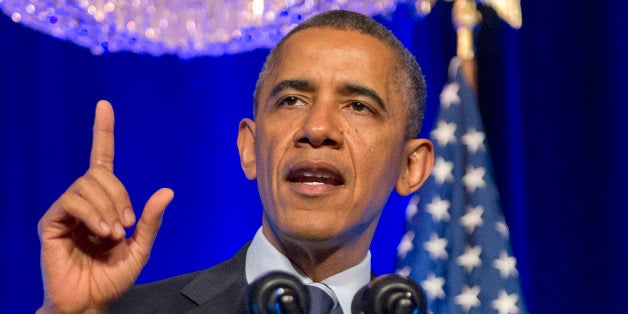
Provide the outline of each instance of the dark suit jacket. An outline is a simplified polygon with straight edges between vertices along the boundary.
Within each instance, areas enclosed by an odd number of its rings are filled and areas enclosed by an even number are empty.
[[[246,252],[250,243],[243,247],[230,259],[211,268],[147,284],[134,286],[111,306],[110,313],[244,313],[244,296],[247,285],[245,274],[245,268]]]

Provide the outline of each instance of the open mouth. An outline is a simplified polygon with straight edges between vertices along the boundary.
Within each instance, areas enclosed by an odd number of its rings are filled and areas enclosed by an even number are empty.
[[[299,168],[291,169],[288,173],[286,179],[287,181],[295,183],[301,183],[309,185],[322,185],[324,184],[336,186],[344,184],[344,180],[341,174],[335,169],[329,168],[315,167],[317,168]]]

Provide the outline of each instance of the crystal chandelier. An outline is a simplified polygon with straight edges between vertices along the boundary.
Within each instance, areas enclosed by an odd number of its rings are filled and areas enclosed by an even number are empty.
[[[263,47],[272,47],[297,24],[320,12],[341,9],[354,11],[371,16],[380,14],[385,15],[394,11],[398,3],[407,3],[414,7],[418,16],[424,16],[430,13],[437,0],[239,0],[26,0],[0,0],[0,9],[15,22],[19,22],[60,39],[68,40],[90,49],[95,54],[127,50],[138,53],[147,53],[155,55],[175,54],[182,58],[210,55],[216,56],[241,52]],[[444,0],[468,8],[472,3],[479,2],[495,9],[499,16],[516,29],[521,27],[521,15],[520,0]],[[461,26],[454,13],[455,27]]]
[[[348,0],[242,0],[138,0],[0,0],[0,9],[13,20],[58,38],[71,41],[88,48],[95,54],[125,50],[156,55],[175,54],[183,58],[207,55],[214,56],[251,50],[262,47],[272,47],[279,39],[300,22],[320,12],[337,9],[351,10],[367,15],[386,14],[395,10],[397,0],[385,0],[352,1]]]

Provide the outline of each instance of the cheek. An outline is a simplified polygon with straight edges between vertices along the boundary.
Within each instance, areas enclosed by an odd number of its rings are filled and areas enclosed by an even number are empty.
[[[270,197],[276,187],[281,175],[281,165],[284,155],[288,148],[287,145],[291,145],[291,138],[286,130],[281,128],[280,124],[265,123],[263,126],[257,128],[256,157],[257,175],[258,185],[260,192],[265,194],[264,197]]]
[[[365,135],[363,138],[364,142],[356,145],[356,151],[354,151],[356,172],[356,187],[364,199],[370,199],[378,205],[383,205],[394,186],[401,172],[403,161],[403,154],[404,144],[397,140],[392,140],[392,137],[377,135]]]
[[[255,146],[256,154],[257,177],[259,189],[261,193],[265,193],[270,187],[272,181],[273,161],[272,163],[273,157],[272,153],[275,149],[272,142],[268,141],[269,135],[264,129],[258,128],[256,147]]]
[[[405,144],[401,136],[389,131],[380,129],[378,132],[363,132],[357,136],[361,139],[358,144],[357,142],[355,155],[360,156],[359,164],[363,164],[367,165],[365,170],[375,176],[400,172]]]
[[[360,162],[363,174],[366,178],[367,187],[374,189],[373,193],[378,193],[382,192],[388,195],[397,181],[403,167],[403,153],[404,145],[398,141],[391,141],[390,138],[380,138],[372,142],[373,145],[369,145],[363,158]],[[377,186],[382,187],[377,189]]]

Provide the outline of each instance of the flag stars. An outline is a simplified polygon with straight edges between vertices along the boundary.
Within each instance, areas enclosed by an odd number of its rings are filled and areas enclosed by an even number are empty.
[[[452,172],[455,163],[446,161],[443,157],[437,157],[432,173],[437,183],[442,184],[446,181],[452,181],[454,178]]]
[[[462,136],[461,140],[467,147],[470,153],[476,153],[480,148],[484,149],[486,147],[484,146],[485,134],[482,132],[480,132],[473,129],[470,129],[468,133],[463,136]]]
[[[418,206],[419,198],[417,194],[414,194],[411,199],[406,208],[406,219],[409,223],[418,212]]]
[[[441,277],[435,277],[434,273],[430,273],[425,280],[421,282],[421,285],[426,292],[428,297],[432,300],[437,298],[442,299],[445,297],[445,293],[443,289],[444,283],[445,283],[445,279]]]
[[[443,200],[438,196],[434,196],[431,203],[426,206],[426,210],[431,214],[434,221],[437,222],[445,221],[449,221],[451,217],[450,218],[449,210],[451,203],[447,200]]]
[[[430,235],[430,240],[423,244],[424,249],[429,252],[431,258],[435,260],[440,259],[446,260],[448,258],[448,254],[445,249],[448,243],[448,240],[444,238],[439,238],[435,232]]]
[[[480,307],[481,303],[478,296],[481,290],[479,286],[475,286],[472,288],[466,285],[462,287],[462,293],[455,297],[455,301],[467,314],[472,307]]]
[[[439,146],[444,147],[449,143],[455,143],[456,141],[455,133],[457,126],[455,123],[448,123],[440,119],[437,124],[437,128],[430,133],[431,137],[435,139]]]
[[[398,253],[398,257],[405,258],[406,254],[414,248],[414,247],[412,242],[416,234],[412,231],[408,231],[403,237],[397,249]]]
[[[499,259],[493,260],[493,266],[500,271],[501,277],[505,279],[512,275],[514,276],[518,275],[516,267],[516,258],[509,256],[506,251],[501,251]]]
[[[458,94],[460,87],[461,86],[457,83],[453,83],[446,85],[441,93],[439,98],[440,100],[441,106],[446,109],[450,107],[453,104],[460,104],[461,100]]]
[[[457,262],[460,266],[464,267],[468,274],[472,271],[474,267],[479,267],[482,263],[480,256],[482,249],[479,245],[474,247],[466,247],[464,253],[457,258]]]
[[[516,314],[520,312],[519,308],[516,305],[519,296],[515,293],[509,295],[506,291],[502,290],[499,293],[499,297],[491,303],[492,307],[500,314]]]
[[[500,209],[490,162],[488,134],[484,131],[473,92],[462,78],[459,60],[453,59],[450,66],[450,80],[440,95],[440,112],[429,137],[434,143],[434,167],[425,188],[414,194],[405,210],[407,231],[415,232],[404,235],[398,247],[400,265],[397,272],[405,276],[412,274],[422,286],[428,299],[431,312],[473,313],[518,314],[525,310],[518,282],[520,275],[517,270],[517,262],[509,247],[509,231]]]
[[[465,174],[462,179],[463,183],[465,186],[468,192],[473,193],[478,188],[486,187],[486,183],[483,178],[486,172],[484,168],[482,167],[475,168],[471,166],[468,166]]]
[[[477,227],[483,225],[483,221],[482,216],[484,210],[483,206],[479,205],[474,207],[468,207],[466,214],[461,217],[461,225],[465,227],[466,231],[470,234],[474,232]]]
[[[498,233],[503,237],[505,238],[509,238],[509,229],[506,223],[502,221],[499,221],[495,223],[495,228]]]
[[[402,268],[397,270],[395,273],[400,276],[408,278],[412,271],[410,266],[405,266]]]

